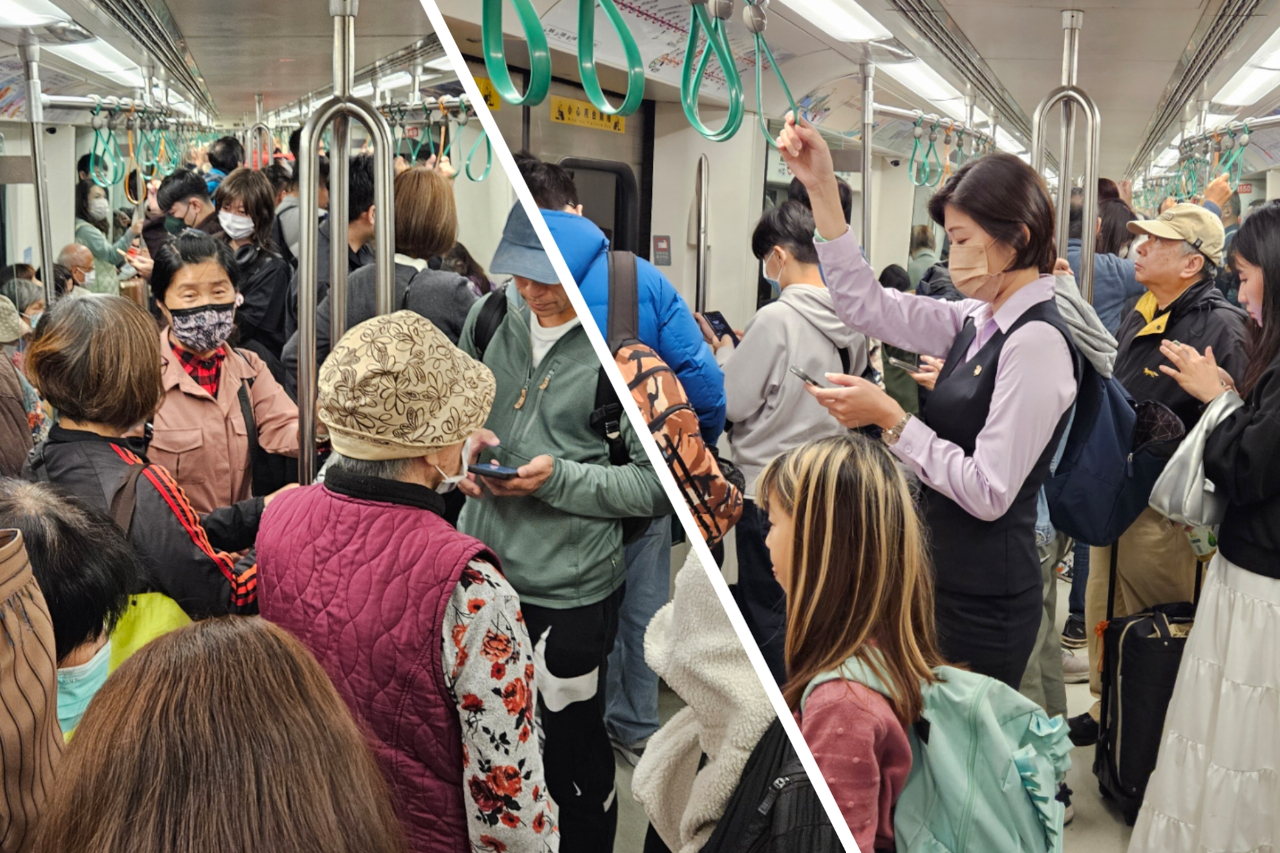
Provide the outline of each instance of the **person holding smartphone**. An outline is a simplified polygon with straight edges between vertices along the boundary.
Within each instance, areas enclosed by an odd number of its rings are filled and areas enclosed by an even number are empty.
[[[828,376],[839,388],[807,390],[846,427],[879,424],[893,453],[920,477],[937,584],[935,614],[943,656],[1018,688],[1038,637],[1043,600],[1041,566],[1036,544],[1037,498],[1069,419],[1077,391],[1077,349],[1055,301],[1054,209],[1042,178],[1015,156],[993,152],[958,169],[929,201],[929,213],[950,238],[949,271],[964,301],[944,302],[882,288],[842,216],[830,151],[816,129],[790,115],[777,142],[785,162],[809,189],[816,225],[816,249],[838,316],[851,327],[902,349],[946,359],[921,417],[913,417],[877,386],[855,377]]]
[[[847,429],[807,392],[800,373],[819,378],[831,373],[861,376],[868,366],[867,339],[841,322],[822,277],[813,240],[814,216],[801,202],[789,201],[764,213],[752,234],[752,251],[761,262],[764,278],[781,294],[777,300],[761,308],[747,326],[738,346],[729,335],[716,335],[705,318],[699,317],[703,332],[724,372],[728,420],[734,424],[730,437],[736,462],[745,474],[747,486],[742,517],[735,529],[739,575],[733,590],[741,610],[777,682],[784,683],[785,596],[775,577],[766,542],[768,519],[755,502],[755,481],[771,459],[812,440],[846,434]]]

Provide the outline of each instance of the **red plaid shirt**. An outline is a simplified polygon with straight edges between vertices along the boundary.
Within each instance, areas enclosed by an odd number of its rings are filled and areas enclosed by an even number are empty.
[[[202,359],[196,354],[175,343],[173,349],[185,371],[205,390],[216,399],[220,376],[221,363],[225,357],[223,349],[219,348],[209,360]]]

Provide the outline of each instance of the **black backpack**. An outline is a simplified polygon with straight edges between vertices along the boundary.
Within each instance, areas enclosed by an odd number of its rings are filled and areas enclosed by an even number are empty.
[[[780,721],[775,719],[766,730],[754,748],[743,770],[737,786],[715,829],[700,853],[790,853],[795,850],[810,853],[840,853],[844,850],[808,776],[792,746]]]

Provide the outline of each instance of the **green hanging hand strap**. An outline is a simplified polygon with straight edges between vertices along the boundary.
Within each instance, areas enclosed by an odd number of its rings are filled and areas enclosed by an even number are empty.
[[[643,99],[645,84],[644,65],[639,48],[613,0],[578,0],[579,9],[577,42],[581,84],[592,104],[604,115],[626,117],[637,111]],[[628,74],[627,90],[622,104],[614,108],[605,96],[599,82],[596,69],[594,37],[595,11],[597,3],[605,12],[622,45],[627,60]]]
[[[491,143],[486,132],[482,127],[479,135],[471,147],[465,165],[465,171],[468,178],[476,183],[485,180],[490,172],[493,160]],[[473,172],[473,162],[481,141],[485,142],[486,157],[484,171],[477,177]]]
[[[914,123],[913,133],[914,141],[908,165],[909,178],[914,186],[924,186],[927,179],[927,159],[917,164],[917,157],[921,154],[922,140],[924,133],[922,126],[923,114]],[[924,178],[920,175],[922,168],[924,172]]]
[[[706,0],[691,2],[692,9],[687,43],[682,72],[681,95],[682,107],[689,122],[699,133],[709,140],[719,142],[731,138],[740,127],[744,110],[744,101],[739,74],[728,40],[723,19],[711,15],[707,8]],[[725,76],[729,99],[728,116],[719,130],[713,131],[704,125],[698,114],[698,97],[709,60],[713,51]],[[707,43],[699,59],[697,48],[699,39],[705,29]]]
[[[936,149],[937,131],[940,121],[935,121],[929,133],[929,144],[922,161],[926,164],[927,175],[924,185],[931,187],[936,186],[940,181],[944,170],[944,166]],[[932,162],[929,161],[932,156]]]
[[[548,93],[552,75],[551,62],[546,36],[537,13],[530,0],[511,0],[523,28],[529,53],[530,69],[526,91],[522,94],[516,89],[508,68],[503,37],[503,20],[502,0],[482,0],[482,43],[486,68],[496,91],[502,99],[516,106],[534,106],[540,104]]]
[[[107,126],[107,118],[100,115],[101,107],[100,103],[95,106],[92,116],[91,122],[94,129],[94,142],[91,150],[90,169],[90,176],[94,183],[105,189],[111,185],[113,181],[105,181],[99,177],[99,165],[105,171],[111,168],[110,163],[110,144],[108,139],[110,132]]]
[[[755,84],[758,122],[762,133],[771,147],[777,148],[776,142],[769,134],[763,106],[762,88],[763,90],[762,67],[766,57],[787,99],[791,112],[799,122],[800,113],[785,79],[781,72],[764,35],[767,23],[766,0],[746,0],[746,20],[748,28],[752,31],[755,44]]]

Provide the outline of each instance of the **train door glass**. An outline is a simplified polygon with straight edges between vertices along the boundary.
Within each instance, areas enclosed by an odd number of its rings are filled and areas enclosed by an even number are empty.
[[[584,215],[602,229],[614,249],[639,253],[639,205],[638,190],[632,170],[626,163],[569,157],[561,160],[559,164],[569,170],[574,180]]]
[[[920,277],[932,265],[946,259],[945,231],[933,221],[928,211],[928,201],[938,191],[936,187],[920,186],[915,188],[913,204],[907,270],[912,289],[917,285]]]

